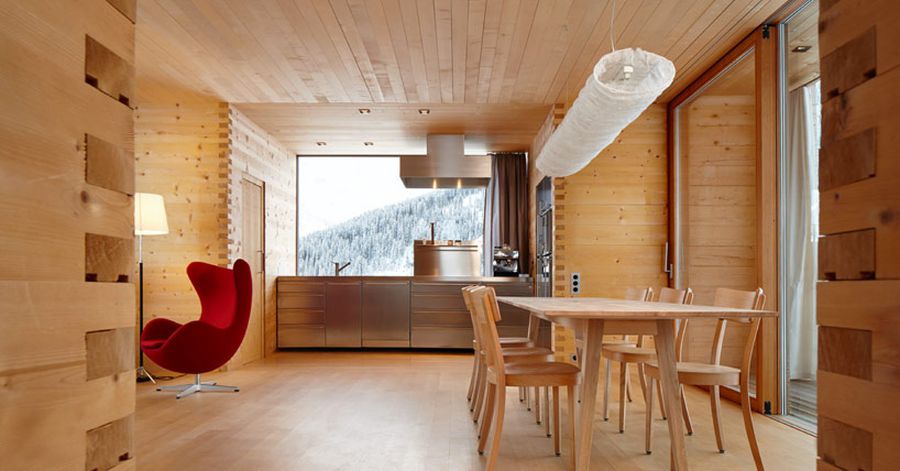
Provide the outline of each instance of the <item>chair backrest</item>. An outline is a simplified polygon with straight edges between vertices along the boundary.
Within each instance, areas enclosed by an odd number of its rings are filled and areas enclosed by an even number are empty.
[[[726,328],[728,320],[749,324],[748,332],[742,356],[741,367],[742,371],[748,372],[752,358],[752,354],[761,321],[760,317],[745,318],[719,319],[715,329],[710,362],[716,365],[720,364]],[[765,309],[766,296],[761,288],[751,291],[736,290],[727,288],[718,288],[715,293],[713,306],[741,309],[761,310]],[[749,377],[746,373],[743,378]]]
[[[649,287],[644,288],[628,287],[626,291],[624,299],[628,300],[637,301],[650,301],[652,298],[653,290]]]
[[[479,287],[475,285],[471,285],[462,288],[462,293],[465,304],[470,316],[471,323],[473,328],[473,333],[475,342],[474,345],[477,354],[481,349],[480,332],[477,323],[475,308],[472,299],[472,292]]]
[[[502,377],[505,373],[505,366],[496,325],[496,318],[499,314],[499,310],[494,289],[490,287],[479,286],[470,291],[471,299],[475,314],[476,322],[482,344],[482,348],[485,353],[485,360],[488,367],[493,368],[498,375]]]
[[[675,289],[667,287],[662,287],[659,291],[657,302],[677,304],[692,304],[693,300],[693,292],[690,288],[680,289]],[[689,320],[687,319],[676,320],[676,341],[675,345],[676,355],[676,360],[681,362],[683,346]]]
[[[194,262],[188,265],[187,274],[198,295],[201,305],[201,313],[199,321],[212,325],[227,332],[227,346],[223,346],[223,350],[232,350],[236,351],[242,341],[247,329],[252,306],[252,275],[249,263],[239,258],[230,269],[201,262]]]

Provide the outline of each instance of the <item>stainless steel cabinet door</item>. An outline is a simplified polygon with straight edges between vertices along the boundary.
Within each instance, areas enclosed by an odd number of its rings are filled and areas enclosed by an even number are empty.
[[[410,293],[408,281],[376,281],[363,283],[362,292],[362,344],[366,347],[409,347]]]
[[[360,282],[328,282],[326,286],[325,315],[325,321],[326,347],[361,347],[361,319],[362,291]]]

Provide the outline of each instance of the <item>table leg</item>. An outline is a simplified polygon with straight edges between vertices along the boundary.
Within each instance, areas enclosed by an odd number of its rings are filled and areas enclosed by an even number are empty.
[[[587,331],[585,337],[585,344],[583,352],[582,391],[582,397],[579,414],[577,445],[577,457],[576,470],[586,471],[590,469],[590,462],[592,447],[592,438],[596,399],[600,376],[599,371],[600,366],[603,336],[603,320],[593,319],[587,321]]]
[[[684,471],[688,469],[685,448],[684,423],[682,415],[676,412],[680,405],[680,389],[677,377],[674,342],[674,326],[672,320],[657,320],[657,333],[655,339],[659,368],[661,391],[667,411],[673,468],[677,471]]]

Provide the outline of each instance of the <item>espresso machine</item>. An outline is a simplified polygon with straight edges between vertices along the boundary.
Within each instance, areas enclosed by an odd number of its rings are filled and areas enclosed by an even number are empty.
[[[519,275],[519,252],[512,249],[508,244],[493,247],[493,276],[507,276],[514,277]]]

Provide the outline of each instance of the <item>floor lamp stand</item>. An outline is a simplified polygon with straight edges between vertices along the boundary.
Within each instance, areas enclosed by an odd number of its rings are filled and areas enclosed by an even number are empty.
[[[139,318],[139,332],[142,333],[144,325],[144,298],[143,275],[142,244],[143,235],[139,235]],[[144,356],[142,351],[140,351],[140,342],[139,345],[139,365],[137,369],[137,382],[145,382],[149,381],[156,385],[155,380],[144,367]]]

